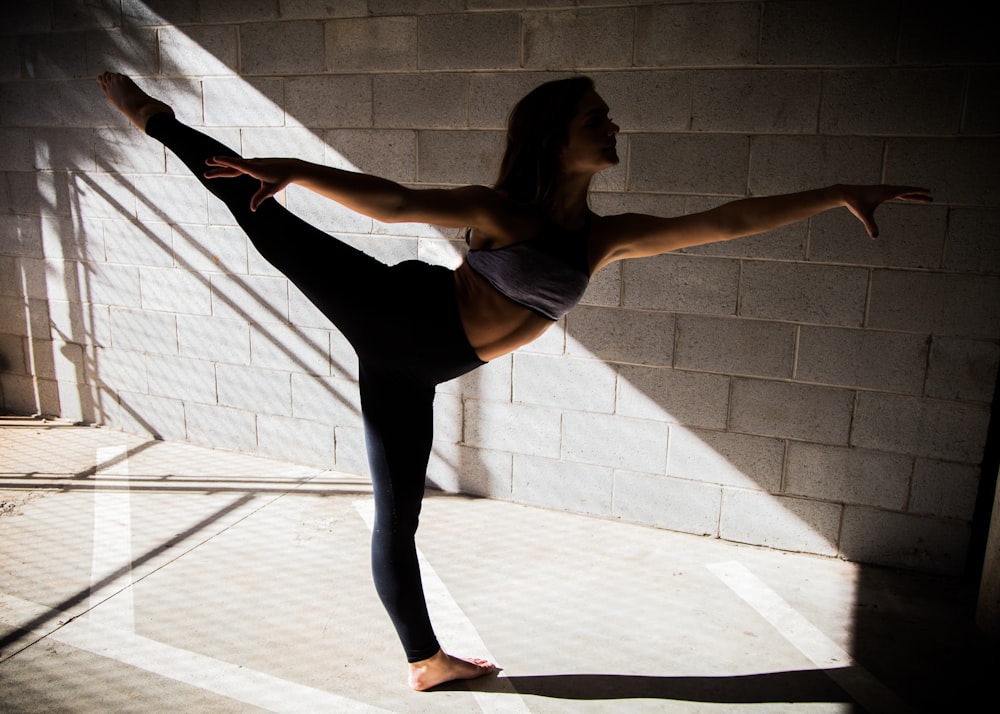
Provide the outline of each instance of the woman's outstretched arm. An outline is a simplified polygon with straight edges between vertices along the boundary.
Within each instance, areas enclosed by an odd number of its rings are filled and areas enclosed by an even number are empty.
[[[606,217],[607,246],[603,246],[605,255],[602,265],[620,259],[656,255],[680,248],[727,240],[761,233],[806,219],[833,208],[846,207],[859,219],[871,237],[879,235],[874,216],[876,208],[886,201],[896,199],[921,202],[933,201],[927,189],[906,186],[874,185],[868,186],[836,185],[826,188],[774,196],[743,199],[731,202],[705,212],[673,218],[664,218],[639,214],[625,214]]]
[[[237,157],[214,157],[206,162],[211,168],[204,173],[207,178],[228,178],[246,174],[261,181],[261,187],[251,199],[251,210],[256,210],[262,202],[294,183],[318,193],[362,214],[387,223],[410,222],[428,223],[448,227],[479,226],[495,212],[496,193],[484,186],[468,186],[451,189],[411,189],[393,181],[373,175],[339,169],[290,158],[245,159]]]

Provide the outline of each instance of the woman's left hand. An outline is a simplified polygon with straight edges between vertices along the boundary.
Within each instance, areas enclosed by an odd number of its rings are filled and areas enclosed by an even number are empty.
[[[876,238],[879,232],[874,217],[875,210],[883,203],[890,200],[902,200],[929,203],[933,201],[929,189],[907,186],[883,185],[849,185],[841,187],[846,206],[862,223],[871,237]]]

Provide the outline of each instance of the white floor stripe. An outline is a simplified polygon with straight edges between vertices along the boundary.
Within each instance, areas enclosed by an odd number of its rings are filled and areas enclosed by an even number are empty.
[[[427,559],[418,548],[418,555],[423,586],[429,610],[432,614],[435,628],[441,639],[446,641],[449,652],[464,653],[496,662],[472,622],[461,609]],[[496,680],[496,692],[471,691],[482,711],[491,714],[523,714],[530,711],[521,697],[502,674]],[[354,500],[354,506],[371,530],[374,525],[374,501],[370,499]]]
[[[47,635],[52,640],[238,701],[281,714],[299,714],[303,712],[330,712],[352,714],[386,714],[387,710],[250,669],[97,624],[90,618],[75,620]],[[44,607],[7,594],[0,594],[0,620],[11,627],[25,621],[16,615],[37,614]]]
[[[827,670],[827,674],[871,714],[907,712],[911,709],[892,692],[854,661],[852,657],[740,563],[731,561],[707,565],[708,569],[752,607],[784,637],[818,667]]]
[[[134,608],[132,587],[131,510],[129,486],[128,449],[125,445],[98,448],[95,455],[97,468],[93,479],[114,476],[118,484],[115,488],[94,488],[93,538],[90,605],[93,609],[88,616],[97,624],[130,633],[134,631]],[[98,584],[123,567],[127,569],[121,576],[98,587]],[[116,593],[102,608],[96,606]]]

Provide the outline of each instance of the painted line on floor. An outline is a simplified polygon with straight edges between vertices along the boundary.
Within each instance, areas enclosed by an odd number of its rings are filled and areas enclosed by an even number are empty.
[[[131,506],[129,480],[128,446],[121,445],[96,448],[94,481],[103,477],[114,477],[118,485],[113,489],[94,488],[92,563],[91,567],[89,604],[91,611],[88,616],[94,623],[128,633],[134,632],[134,615],[131,536]],[[105,582],[109,575],[122,570],[122,574],[110,582]]]
[[[780,634],[867,710],[873,714],[907,712],[912,710],[900,698],[854,661],[852,657],[757,577],[741,563],[730,561],[721,563],[707,564],[707,568],[774,627]]]
[[[473,653],[492,662],[496,661],[468,616],[464,613],[430,563],[421,551],[417,549],[423,587],[428,607],[434,619],[435,629],[448,644],[449,651]],[[487,692],[471,690],[481,710],[489,714],[526,714],[530,711],[517,691],[502,674],[494,680],[497,691]],[[353,502],[354,506],[371,531],[374,526],[374,499],[360,499]]]
[[[261,672],[100,624],[88,617],[74,620],[46,635],[51,640],[167,678],[202,689],[233,700],[280,714],[299,714],[303,712],[343,712],[347,714],[388,714],[387,710]],[[20,626],[18,614],[37,613],[46,607],[0,592],[0,621],[12,627]]]

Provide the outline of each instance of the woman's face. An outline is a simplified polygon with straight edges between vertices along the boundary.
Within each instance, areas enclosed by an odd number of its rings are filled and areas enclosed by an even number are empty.
[[[616,137],[620,128],[608,117],[609,109],[607,105],[595,91],[591,90],[582,98],[568,127],[567,142],[561,154],[563,166],[567,173],[593,173],[619,164],[619,159],[616,148]]]

